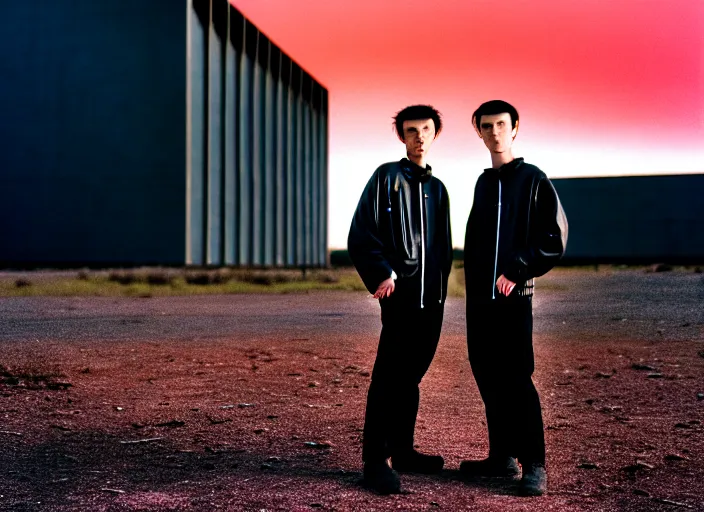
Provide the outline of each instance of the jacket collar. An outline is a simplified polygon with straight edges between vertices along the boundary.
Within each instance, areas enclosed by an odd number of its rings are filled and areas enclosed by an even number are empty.
[[[420,167],[411,161],[407,158],[404,158],[399,161],[401,167],[404,174],[407,179],[417,179],[423,182],[428,181],[432,176],[432,167],[427,164],[425,168]]]
[[[487,168],[483,171],[487,172],[492,171],[497,171],[500,173],[505,173],[513,171],[517,169],[522,165],[524,161],[524,157],[518,157],[520,158],[515,158],[511,161],[503,165],[498,169],[491,168]]]

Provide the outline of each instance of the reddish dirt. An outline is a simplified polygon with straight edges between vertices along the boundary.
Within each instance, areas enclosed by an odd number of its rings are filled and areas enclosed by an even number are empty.
[[[447,469],[438,476],[404,475],[402,495],[379,496],[360,487],[360,439],[366,393],[378,339],[378,307],[362,293],[324,293],[311,295],[190,297],[141,299],[38,298],[0,299],[0,396],[0,510],[34,511],[211,510],[539,510],[580,511],[704,510],[704,322],[701,305],[704,289],[701,275],[691,272],[557,270],[539,282],[535,310],[536,384],[542,397],[548,452],[549,493],[541,498],[519,498],[514,482],[462,481],[457,470],[462,459],[483,457],[488,449],[482,407],[466,356],[462,299],[449,300],[444,331],[436,357],[422,385],[416,443],[422,451],[443,454]]]

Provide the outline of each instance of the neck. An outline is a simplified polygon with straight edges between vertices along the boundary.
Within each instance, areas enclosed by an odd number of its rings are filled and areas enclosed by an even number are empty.
[[[415,156],[407,155],[407,158],[412,162],[422,168],[426,167],[424,156]]]
[[[511,150],[510,150],[499,153],[491,153],[492,168],[497,169],[501,167],[501,166],[514,160],[514,157]]]

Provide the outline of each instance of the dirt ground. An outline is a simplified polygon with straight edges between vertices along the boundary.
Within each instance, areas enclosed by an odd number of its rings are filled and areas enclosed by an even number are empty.
[[[688,268],[671,271],[558,269],[538,281],[534,310],[536,365],[535,381],[541,395],[546,429],[549,493],[539,498],[518,497],[515,482],[463,481],[457,470],[462,459],[483,457],[488,449],[482,407],[466,356],[463,299],[451,299],[447,304],[444,330],[436,357],[422,384],[416,443],[422,451],[444,455],[447,469],[437,476],[403,475],[401,495],[379,496],[361,487],[361,431],[365,401],[380,328],[378,305],[364,293],[338,292],[292,295],[248,295],[154,298],[0,298],[0,510],[33,511],[231,510],[236,511],[376,510],[595,511],[704,510],[704,277]]]

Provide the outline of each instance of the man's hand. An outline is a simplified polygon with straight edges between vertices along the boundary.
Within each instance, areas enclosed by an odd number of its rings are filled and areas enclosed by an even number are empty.
[[[395,283],[394,278],[390,277],[383,281],[378,287],[376,291],[373,296],[375,298],[380,299],[388,297],[394,292],[395,288]]]
[[[506,296],[510,295],[516,284],[508,279],[502,274],[497,280],[496,285],[500,293]]]

